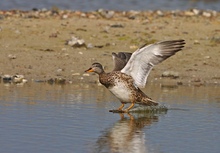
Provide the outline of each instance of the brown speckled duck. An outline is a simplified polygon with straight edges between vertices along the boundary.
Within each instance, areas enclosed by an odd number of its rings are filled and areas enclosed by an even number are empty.
[[[113,60],[115,65],[113,72],[106,73],[100,63],[93,63],[91,67],[84,72],[94,72],[98,74],[100,83],[108,89],[121,101],[122,105],[118,109],[118,111],[123,112],[128,112],[136,103],[151,106],[155,106],[159,104],[154,101],[139,89],[144,88],[149,74],[151,70],[154,66],[168,58],[173,55],[184,47],[185,41],[183,40],[172,40],[170,41],[164,41],[153,44],[143,46],[135,51],[134,54],[121,52],[117,54],[116,53],[112,53]],[[123,108],[126,103],[132,103],[127,109],[123,110]]]

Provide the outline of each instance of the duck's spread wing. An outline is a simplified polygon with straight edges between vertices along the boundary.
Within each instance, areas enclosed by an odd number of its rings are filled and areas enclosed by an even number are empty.
[[[123,52],[115,53],[113,52],[112,54],[114,67],[113,71],[119,71],[124,68],[125,64],[126,65],[130,58],[132,54],[133,53]]]
[[[145,86],[147,79],[148,76],[150,72],[153,67],[154,66],[168,58],[173,55],[177,52],[181,50],[184,46],[185,42],[184,40],[172,40],[170,41],[164,41],[149,45],[146,46],[146,45],[140,48],[133,53],[130,59],[126,65],[121,71],[122,72],[132,76],[135,82],[135,83],[139,88],[143,88]]]

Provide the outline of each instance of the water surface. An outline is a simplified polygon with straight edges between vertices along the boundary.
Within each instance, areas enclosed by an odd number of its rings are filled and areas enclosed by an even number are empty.
[[[55,153],[66,152],[64,153],[97,152],[150,152],[154,153],[156,152],[171,153],[169,152],[182,153],[189,152],[193,153],[202,152],[216,153],[220,151],[219,141],[220,143],[220,94],[220,86],[202,86],[198,87],[192,86],[162,86],[158,84],[149,84],[145,90],[148,95],[154,99],[163,103],[170,107],[169,112],[164,112],[152,114],[124,114],[124,115],[109,113],[107,110],[117,108],[120,104],[117,99],[113,96],[103,87],[92,85],[53,85],[37,83],[30,83],[23,86],[0,84],[0,145],[0,152],[14,153],[32,152],[49,153],[47,152]]]
[[[207,10],[208,9],[220,11],[220,0],[119,0],[121,1],[115,0],[61,0],[63,1],[57,0],[9,0],[1,0],[0,3],[0,9],[2,10],[15,9],[30,10],[33,8],[47,8],[49,9],[54,6],[58,7],[61,9],[79,10],[88,11],[100,9],[100,8],[114,10],[182,10],[194,8]]]

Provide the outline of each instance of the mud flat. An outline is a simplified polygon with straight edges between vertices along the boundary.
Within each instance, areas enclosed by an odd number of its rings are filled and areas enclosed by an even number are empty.
[[[0,76],[20,74],[25,76],[28,81],[35,81],[68,82],[72,83],[81,82],[97,82],[97,76],[92,74],[85,74],[84,71],[94,62],[101,62],[105,67],[106,71],[111,71],[113,66],[112,63],[111,52],[127,51],[132,52],[145,43],[150,44],[158,41],[178,39],[186,39],[186,45],[184,50],[155,67],[149,77],[149,82],[158,82],[181,85],[182,84],[189,84],[202,85],[211,84],[220,85],[220,79],[220,13],[215,11],[204,11],[195,9],[183,11],[127,11],[127,12],[99,10],[91,12],[60,10],[56,8],[50,10],[42,10],[22,11],[18,10],[0,11],[0,68]]]

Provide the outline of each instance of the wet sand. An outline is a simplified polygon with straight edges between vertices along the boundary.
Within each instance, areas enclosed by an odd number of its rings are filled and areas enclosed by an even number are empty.
[[[193,84],[197,85],[216,84],[220,84],[220,63],[219,59],[220,55],[220,13],[213,11],[205,12],[197,10],[177,11],[169,11],[165,12],[159,11],[147,11],[143,12],[131,11],[126,12],[106,11],[102,10],[91,12],[72,11],[53,9],[54,10],[18,11],[0,11],[0,48],[1,52],[0,57],[1,76],[7,74],[11,75],[20,74],[24,75],[29,81],[46,81],[51,79],[60,78],[72,83],[81,82],[97,82],[97,76],[92,74],[85,74],[84,70],[88,69],[93,62],[98,62],[102,63],[107,71],[111,71],[113,66],[112,63],[111,52],[118,52],[123,51],[134,52],[137,48],[146,43],[148,44],[163,40],[184,39],[186,40],[185,48],[174,56],[154,67],[148,79],[149,82],[157,82],[179,84]],[[66,44],[73,36],[84,40],[86,42],[81,46],[73,46]],[[161,77],[164,72],[168,73],[170,77]],[[174,78],[172,74],[176,75]]]

